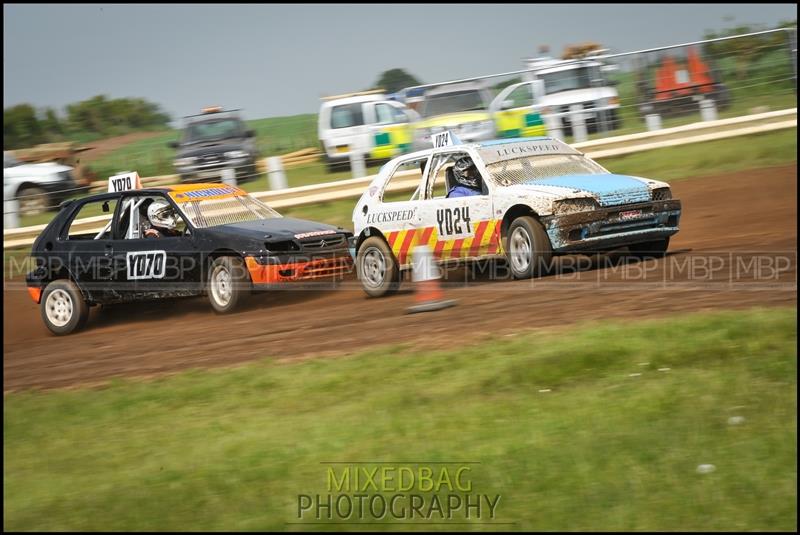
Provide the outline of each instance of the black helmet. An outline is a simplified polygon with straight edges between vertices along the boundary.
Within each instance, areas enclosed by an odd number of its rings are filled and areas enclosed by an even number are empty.
[[[469,156],[464,156],[456,161],[453,168],[453,176],[458,184],[473,189],[480,189],[479,182],[480,178],[477,168]]]

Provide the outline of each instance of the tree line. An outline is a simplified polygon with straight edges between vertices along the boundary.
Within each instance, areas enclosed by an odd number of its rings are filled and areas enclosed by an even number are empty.
[[[57,142],[79,138],[88,139],[120,135],[134,131],[151,130],[165,128],[171,120],[170,116],[162,111],[158,105],[139,98],[129,98],[109,99],[102,94],[86,100],[67,105],[65,116],[61,116],[51,107],[38,110],[31,105],[26,103],[4,109],[4,150],[28,147],[42,143]]]

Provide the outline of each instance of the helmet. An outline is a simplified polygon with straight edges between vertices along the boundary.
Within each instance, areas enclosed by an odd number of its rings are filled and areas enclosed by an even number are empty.
[[[171,230],[175,229],[177,225],[177,219],[175,211],[169,203],[163,200],[154,200],[149,206],[147,210],[148,217],[152,225],[154,226]]]
[[[475,165],[469,156],[464,156],[456,161],[453,168],[453,176],[458,184],[473,189],[480,189],[479,183],[480,179],[477,169]]]

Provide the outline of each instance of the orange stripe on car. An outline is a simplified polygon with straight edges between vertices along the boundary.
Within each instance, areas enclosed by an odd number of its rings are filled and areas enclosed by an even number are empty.
[[[388,244],[390,249],[393,249],[394,243],[397,237],[400,232],[398,231],[393,231],[388,234],[387,238],[387,242]]]
[[[303,280],[308,280],[345,274],[352,271],[353,263],[352,259],[349,255],[301,262],[261,265],[252,257],[246,257],[245,261],[253,284],[270,284]]]
[[[476,229],[472,245],[469,251],[469,256],[474,257],[478,256],[481,251],[481,244],[483,237],[485,231],[488,225],[489,221],[480,221]]]
[[[416,229],[412,229],[407,231],[401,246],[400,248],[400,252],[398,256],[398,263],[401,265],[405,264],[408,257],[408,253],[410,249],[413,239],[416,233]]]

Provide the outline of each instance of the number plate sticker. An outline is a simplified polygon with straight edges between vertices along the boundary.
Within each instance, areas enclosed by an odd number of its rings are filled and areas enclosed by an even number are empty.
[[[637,210],[632,210],[621,212],[620,211],[619,216],[620,220],[626,220],[638,218],[642,215],[642,209]]]
[[[469,211],[469,206],[462,206],[458,207],[437,209],[436,215],[439,239],[465,238],[473,235],[474,231],[472,227]]]
[[[165,274],[166,254],[164,250],[154,250],[150,251],[146,251],[128,252],[126,256],[127,264],[127,280],[158,279],[164,278]]]

